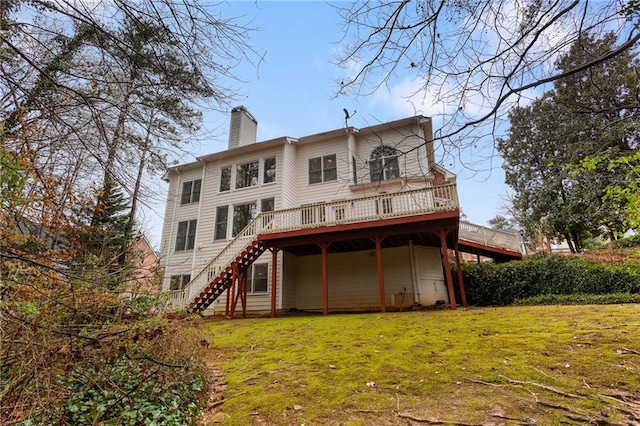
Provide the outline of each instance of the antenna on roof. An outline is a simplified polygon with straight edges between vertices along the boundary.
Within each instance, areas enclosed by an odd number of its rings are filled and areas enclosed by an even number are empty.
[[[345,108],[343,108],[343,111],[345,115],[345,128],[348,127],[348,120],[352,117],[357,113],[357,110],[354,110],[353,113],[350,114],[348,110]]]

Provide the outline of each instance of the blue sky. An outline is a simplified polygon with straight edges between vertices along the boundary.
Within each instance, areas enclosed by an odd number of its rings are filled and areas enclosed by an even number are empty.
[[[348,122],[351,126],[362,127],[415,115],[415,108],[401,95],[404,84],[411,83],[399,75],[398,86],[392,87],[392,92],[382,91],[374,96],[357,99],[345,97],[334,97],[337,87],[335,82],[347,74],[332,63],[334,53],[340,48],[341,24],[339,15],[328,3],[317,1],[287,1],[231,2],[222,5],[224,17],[241,17],[239,22],[250,22],[251,26],[259,28],[249,43],[265,55],[258,69],[247,65],[237,69],[244,82],[236,85],[244,95],[236,104],[245,106],[258,120],[258,140],[262,141],[281,136],[299,137],[342,127],[344,123],[343,107],[358,113]],[[482,224],[499,213],[507,190],[499,160],[482,164],[485,171],[478,173],[462,168],[452,160],[445,160],[442,165],[458,174],[458,190],[462,208],[469,221]],[[181,158],[180,163],[192,161],[196,156],[226,150],[229,115],[218,112],[205,112],[204,125],[208,135],[200,141],[193,143],[187,148],[191,155]],[[151,232],[153,240],[157,245],[161,226],[153,225]],[[165,209],[159,207],[146,219],[155,222]],[[434,119],[434,132],[438,127],[440,119]],[[417,112],[430,116],[428,109]]]

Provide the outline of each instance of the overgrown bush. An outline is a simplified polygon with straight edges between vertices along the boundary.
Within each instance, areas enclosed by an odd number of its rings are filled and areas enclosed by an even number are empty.
[[[611,293],[609,294],[571,294],[567,295],[561,294],[547,294],[535,296],[523,299],[517,299],[513,304],[526,305],[549,305],[562,304],[566,305],[599,304],[640,303],[640,294],[620,293]]]
[[[640,293],[640,264],[632,262],[603,262],[570,256],[547,256],[542,255],[527,257],[521,261],[505,263],[486,263],[463,266],[463,277],[468,303],[472,305],[484,306],[512,304],[518,300],[525,300],[539,296],[550,295],[603,295],[615,293],[622,293],[634,295]]]
[[[640,235],[633,235],[631,236],[612,241],[607,244],[611,247],[618,248],[625,248],[636,247],[640,246]]]
[[[1,364],[0,376],[0,423],[23,425],[192,425],[204,404],[208,386],[206,369],[199,357],[202,335],[190,321],[170,321],[162,316],[147,313],[158,309],[153,298],[123,300],[90,283],[64,279],[59,273],[43,274],[41,268],[31,268],[18,261],[13,265],[5,260],[0,281]]]

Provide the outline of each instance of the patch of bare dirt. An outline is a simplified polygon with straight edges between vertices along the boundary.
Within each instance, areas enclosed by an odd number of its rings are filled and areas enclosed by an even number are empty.
[[[224,403],[224,396],[226,389],[226,380],[223,372],[210,364],[208,367],[208,371],[210,383],[209,396],[207,405],[202,416],[196,425],[201,426],[206,426],[222,422],[226,416],[219,411],[219,407]]]

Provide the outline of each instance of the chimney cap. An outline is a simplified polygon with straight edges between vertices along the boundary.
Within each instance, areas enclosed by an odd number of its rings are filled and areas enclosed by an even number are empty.
[[[245,106],[241,105],[233,108],[232,107],[231,113],[243,112],[257,124],[257,120],[256,119],[248,110]]]

